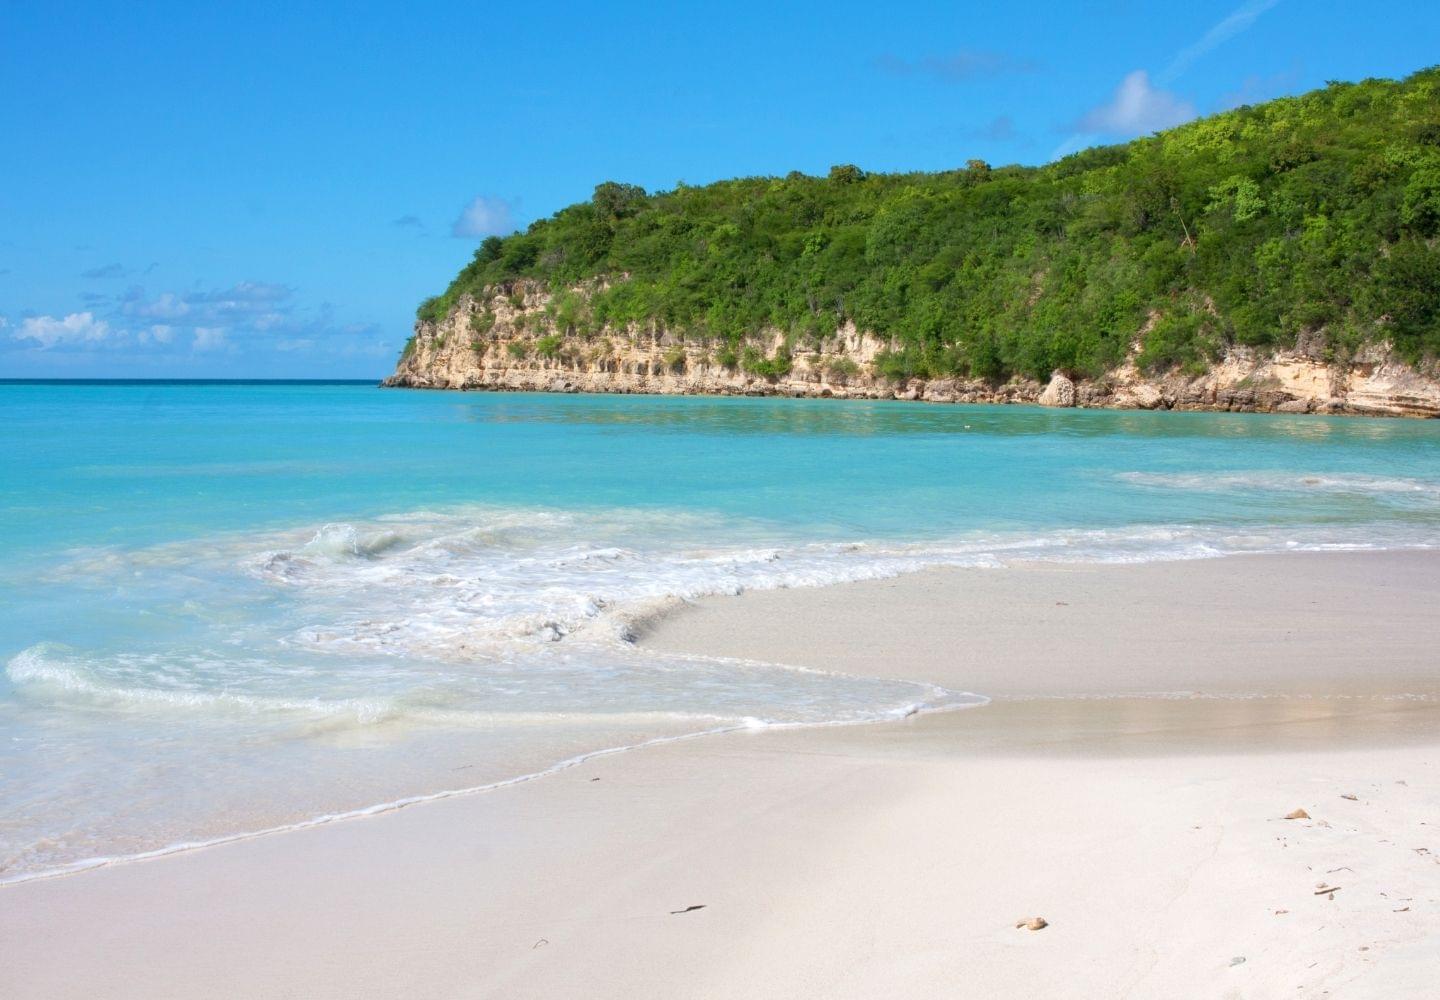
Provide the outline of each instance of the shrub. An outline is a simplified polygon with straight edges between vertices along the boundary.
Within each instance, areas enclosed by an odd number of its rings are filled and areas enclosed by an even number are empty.
[[[1166,314],[1157,320],[1146,335],[1135,363],[1143,370],[1153,372],[1178,367],[1189,371],[1202,370],[1219,354],[1221,345],[1214,318],[1201,312],[1178,310]]]
[[[1171,317],[1147,339],[1143,363],[1158,367],[1207,361],[1228,339],[1257,346],[1285,346],[1305,328],[1346,329],[1363,341],[1396,336],[1418,357],[1438,349],[1435,311],[1428,305],[1440,222],[1440,68],[1399,81],[1370,80],[1225,112],[1124,144],[1086,150],[1041,167],[968,165],[940,173],[867,174],[854,165],[839,164],[825,176],[751,177],[652,193],[613,181],[521,233],[486,241],[442,295],[421,303],[420,319],[442,319],[464,293],[481,300],[507,289],[518,309],[526,280],[552,290],[555,329],[564,334],[599,328],[692,330],[716,338],[716,363],[777,377],[790,363],[755,346],[777,328],[814,343],[844,323],[891,339],[878,370],[894,379],[965,374],[995,382],[1019,373],[1044,379],[1054,366],[1094,376],[1123,360],[1146,314]],[[1182,304],[1212,303],[1217,316],[1206,321]],[[564,290],[579,285],[591,289],[577,300]]]
[[[469,324],[472,332],[480,336],[484,336],[490,332],[496,321],[496,317],[492,310],[486,309],[471,314]]]
[[[740,363],[743,370],[769,379],[773,379],[785,376],[793,369],[792,356],[787,348],[781,347],[773,357],[767,358],[756,348],[746,347],[741,354]]]

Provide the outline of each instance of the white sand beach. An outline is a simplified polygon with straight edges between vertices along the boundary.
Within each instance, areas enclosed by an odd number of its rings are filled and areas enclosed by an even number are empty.
[[[1299,554],[1163,564],[934,571],[885,581],[710,599],[671,615],[642,640],[657,649],[687,650],[926,680],[991,696],[988,706],[874,725],[724,734],[608,756],[537,781],[376,816],[0,889],[0,994],[7,998],[352,997],[1394,997],[1427,995],[1440,974],[1440,554],[1420,552]],[[1039,931],[1015,926],[1037,915],[1049,923]]]

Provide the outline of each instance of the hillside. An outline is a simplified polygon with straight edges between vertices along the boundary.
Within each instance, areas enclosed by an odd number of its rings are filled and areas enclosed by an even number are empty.
[[[1123,145],[1091,149],[1042,167],[969,165],[941,173],[869,174],[854,166],[835,166],[826,177],[749,178],[655,193],[609,181],[592,197],[506,238],[489,237],[444,293],[425,302],[395,382],[452,385],[455,370],[474,368],[476,387],[504,382],[492,373],[512,368],[536,374],[524,387],[548,387],[545,373],[682,376],[668,391],[787,391],[800,375],[889,394],[941,381],[1008,398],[1034,396],[1057,370],[1083,386],[1127,379],[1162,387],[1214,378],[1226,363],[1246,370],[1230,382],[1255,384],[1255,372],[1290,358],[1333,372],[1359,366],[1428,394],[1440,335],[1440,71],[1429,68],[1402,81],[1370,80],[1236,109]],[[606,389],[600,377],[580,387]]]

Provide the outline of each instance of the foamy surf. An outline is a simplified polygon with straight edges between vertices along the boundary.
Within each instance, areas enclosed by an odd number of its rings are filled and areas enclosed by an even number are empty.
[[[0,855],[0,880],[13,881],[360,816],[533,779],[607,753],[711,733],[793,726],[864,724],[983,703],[983,697],[910,682],[855,677],[747,661],[654,655],[628,642],[657,617],[697,597],[783,587],[818,587],[947,566],[999,569],[1023,562],[1134,562],[1218,557],[1234,553],[1428,545],[1410,524],[1359,532],[1344,526],[1258,527],[1244,531],[1186,524],[1022,532],[977,532],[921,541],[795,538],[767,524],[682,512],[468,506],[257,533],[231,533],[143,548],[76,554],[51,570],[50,579],[98,598],[122,588],[143,596],[134,621],[159,623],[159,631],[106,647],[40,642],[13,655],[5,667],[15,737],[4,753],[9,797],[24,804],[29,822],[7,831]],[[454,765],[488,779],[454,786],[447,780]]]
[[[1030,562],[1139,562],[1261,552],[1432,546],[1440,535],[1440,454],[1432,430],[1412,424],[1163,414],[1063,414],[1012,408],[928,408],[767,400],[642,399],[378,393],[363,387],[29,387],[8,394],[0,482],[0,775],[0,877],[8,878],[339,817],[537,775],[585,755],[719,730],[864,723],[971,702],[923,684],[792,671],[778,665],[648,656],[629,641],[671,608],[704,596],[882,578],[937,566],[1003,568]]]
[[[1279,494],[1298,494],[1311,497],[1328,495],[1335,496],[1373,497],[1382,500],[1408,500],[1440,505],[1440,481],[1414,477],[1335,473],[1323,474],[1297,471],[1261,470],[1252,471],[1201,473],[1174,473],[1130,472],[1118,474],[1117,478],[1129,484],[1160,489],[1197,491],[1211,493],[1233,491]]]
[[[735,732],[869,724],[985,705],[987,697],[919,682],[891,681],[889,687],[909,690],[915,699],[869,709],[856,709],[827,719],[785,720],[743,716],[738,718],[697,713],[678,719],[672,715],[664,721],[695,727],[688,731],[649,737],[635,742],[597,748],[566,757],[538,769],[476,784],[446,787],[301,818],[292,821],[194,839],[181,840],[133,852],[90,856],[46,866],[8,871],[9,865],[0,865],[0,886],[68,875],[109,865],[151,860],[173,854],[389,813],[416,805],[507,788],[563,772],[598,758],[672,743]],[[808,668],[724,658],[687,655],[660,657],[646,651],[636,651],[635,656],[666,664],[726,665],[737,671],[781,672],[810,678],[871,683],[868,679]],[[59,684],[64,690],[94,696],[98,688],[91,683],[75,684],[73,670],[47,665],[38,651],[27,651],[11,661],[6,670],[15,683]],[[186,709],[239,704],[250,710],[261,707],[252,701],[154,698],[149,693],[137,698],[131,691],[118,696],[119,701]],[[317,706],[308,702],[276,702],[262,707],[282,712],[317,712]],[[541,726],[548,720],[533,716],[522,721]],[[105,698],[118,697],[112,689],[99,688]],[[499,720],[487,715],[485,723],[492,728]],[[617,722],[614,718],[596,717],[600,722]]]

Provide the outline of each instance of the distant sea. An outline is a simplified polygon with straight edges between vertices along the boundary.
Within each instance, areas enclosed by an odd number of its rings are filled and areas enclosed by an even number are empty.
[[[938,564],[1003,568],[1020,561],[1140,562],[1275,551],[1428,547],[1440,544],[1440,423],[1355,418],[1095,411],[776,399],[445,393],[378,389],[367,383],[9,382],[0,386],[0,882],[301,824],[537,775],[596,752],[730,728],[862,722],[984,702],[977,694],[758,663],[652,655],[626,641],[642,621],[688,597],[888,576]]]

